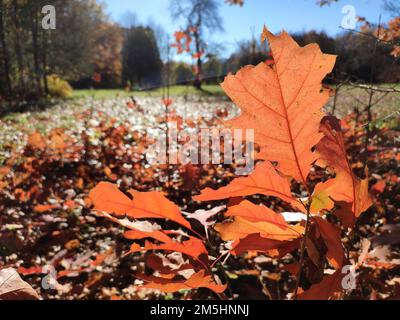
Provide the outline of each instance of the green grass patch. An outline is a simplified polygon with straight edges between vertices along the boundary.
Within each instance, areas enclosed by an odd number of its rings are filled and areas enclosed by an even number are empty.
[[[132,96],[135,97],[162,97],[167,93],[167,88],[157,88],[159,89],[150,90],[136,91],[128,92],[124,90],[118,89],[104,89],[82,90],[74,90],[73,98],[83,98],[92,97],[95,99],[127,98]],[[197,90],[192,86],[188,86],[178,85],[176,86],[171,86],[169,90],[170,96],[174,97],[179,96],[189,95],[210,96],[220,96],[224,95],[222,88],[218,85],[203,85],[202,90]]]

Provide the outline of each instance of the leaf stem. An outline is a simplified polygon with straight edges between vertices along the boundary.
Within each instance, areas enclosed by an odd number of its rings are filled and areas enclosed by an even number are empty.
[[[306,209],[307,207],[307,216],[305,229],[303,238],[302,240],[300,258],[299,265],[299,269],[296,276],[296,282],[293,298],[294,301],[297,297],[298,291],[300,283],[301,275],[303,270],[303,266],[304,262],[306,245],[308,237],[309,228],[310,224],[310,215],[311,217],[310,210],[310,204],[307,204]]]

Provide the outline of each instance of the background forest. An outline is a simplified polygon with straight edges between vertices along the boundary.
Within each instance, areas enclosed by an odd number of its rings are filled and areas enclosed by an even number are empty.
[[[142,24],[135,13],[127,11],[119,23],[113,22],[105,12],[104,5],[93,0],[49,1],[33,1],[1,0],[0,39],[1,43],[0,58],[1,62],[0,93],[2,100],[12,100],[14,104],[25,101],[37,100],[43,97],[72,94],[62,80],[67,81],[73,88],[80,89],[94,88],[99,89],[121,88],[134,89],[150,89],[172,84],[191,84],[196,75],[199,62],[201,67],[201,77],[206,84],[218,84],[228,72],[235,72],[240,68],[248,64],[256,64],[268,58],[269,47],[260,44],[254,33],[252,38],[237,43],[237,49],[227,58],[219,58],[221,49],[218,45],[206,43],[206,32],[223,31],[222,18],[214,1],[203,1],[203,6],[211,9],[194,8],[185,8],[178,1],[171,3],[171,14],[177,16],[188,15],[187,26],[199,22],[192,21],[200,9],[201,23],[199,33],[191,36],[199,42],[198,47],[188,53],[193,61],[174,61],[176,48],[171,46],[176,40],[174,35],[168,35],[163,27],[153,22]],[[347,80],[377,83],[394,83],[399,81],[400,68],[397,60],[390,55],[391,47],[382,43],[374,51],[374,42],[369,35],[375,31],[371,28],[363,33],[343,31],[334,38],[321,31],[310,31],[292,34],[300,45],[318,43],[324,53],[337,54],[339,58],[331,82]],[[41,27],[43,15],[42,11],[43,5],[54,5],[57,9],[57,26],[55,30],[46,30]],[[398,15],[396,4],[385,6],[394,16]]]

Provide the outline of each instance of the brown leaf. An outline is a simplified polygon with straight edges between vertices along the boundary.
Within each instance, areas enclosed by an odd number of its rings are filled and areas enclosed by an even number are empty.
[[[339,228],[333,225],[327,221],[320,217],[314,217],[314,218],[318,225],[322,238],[323,238],[328,249],[326,255],[329,262],[336,270],[340,269],[343,265],[344,259],[345,258],[344,253],[344,249],[342,245],[341,236],[341,232]]]
[[[335,214],[341,219],[345,227],[352,227],[358,217],[373,204],[368,193],[368,179],[361,180],[356,177],[353,172],[350,164],[347,158],[343,135],[338,120],[332,116],[323,118],[320,131],[324,133],[324,137],[316,148],[319,155],[318,165],[322,167],[329,167],[334,169],[336,173],[336,177],[318,185],[315,189],[324,190],[327,195],[336,201],[345,202]]]
[[[293,241],[282,241],[264,238],[259,235],[261,234],[252,234],[236,242],[232,245],[233,249],[230,251],[237,256],[250,251],[265,252],[269,256],[275,258],[280,258],[287,254],[299,248],[300,246],[300,238]]]
[[[0,272],[0,300],[39,300],[39,296],[36,292],[29,284],[22,280],[17,271],[11,268],[6,269],[2,269]]]
[[[310,287],[310,289],[300,294],[297,298],[300,300],[328,300],[334,297],[334,295],[342,291],[341,282],[343,278],[343,273],[342,275],[341,270],[337,270],[336,272],[330,275],[325,276],[321,282]]]

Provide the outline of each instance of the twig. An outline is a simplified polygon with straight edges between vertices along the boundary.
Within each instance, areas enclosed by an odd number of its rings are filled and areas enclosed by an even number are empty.
[[[400,111],[396,111],[382,118],[377,119],[371,123],[377,122],[380,121],[385,121],[395,116],[396,115],[400,115]],[[370,122],[368,122],[364,124],[363,123],[362,128],[363,128],[371,124]]]
[[[308,234],[310,223],[310,216],[311,218],[310,209],[310,204],[307,204],[306,209],[307,207],[307,217],[305,229],[303,238],[301,246],[301,251],[299,265],[299,269],[297,273],[296,280],[295,291],[294,289],[293,299],[294,301],[297,297],[298,291],[300,283],[302,271],[303,271],[303,267],[305,255],[306,243],[308,239]]]
[[[371,83],[369,91],[369,97],[368,104],[366,107],[367,117],[367,121],[371,123],[372,121],[372,114],[371,109],[373,105],[372,104],[375,91],[372,84],[373,82],[376,69],[377,52],[381,27],[381,16],[379,16],[379,24],[378,26],[377,37],[375,41],[373,56],[374,60],[372,66],[370,76],[370,83]],[[373,132],[371,132],[371,129],[369,125],[365,127],[366,131],[366,136],[364,148],[363,159],[363,172],[367,171],[366,170],[368,159],[368,145],[373,135]]]
[[[395,88],[382,88],[374,86],[371,83],[370,85],[364,84],[360,84],[354,83],[349,81],[347,84],[353,87],[361,88],[367,90],[372,90],[376,92],[389,93],[400,93],[400,90]]]
[[[379,39],[379,34],[378,37],[377,37],[372,34],[367,33],[353,29],[348,29],[341,26],[339,26],[340,29],[353,33],[359,34],[364,36],[376,39],[379,42],[389,45],[396,45],[400,44],[400,41],[392,40],[387,40]],[[379,22],[379,24],[379,29],[381,26]]]

